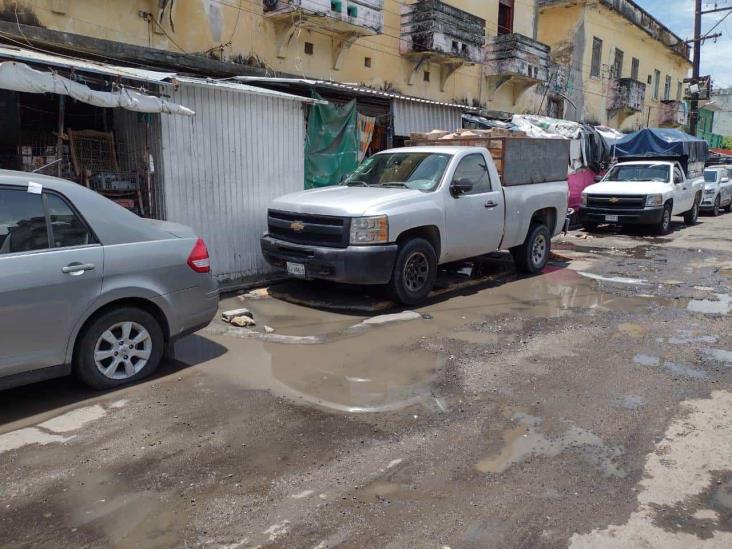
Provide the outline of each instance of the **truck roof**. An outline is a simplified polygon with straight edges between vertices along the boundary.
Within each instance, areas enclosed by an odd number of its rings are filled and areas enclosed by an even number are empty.
[[[665,159],[653,160],[655,159],[650,158],[646,160],[641,160],[625,161],[619,158],[617,164],[628,165],[642,165],[655,164],[653,165],[661,164],[674,165],[679,163],[678,161]]]
[[[383,151],[381,153],[413,152],[420,153],[433,153],[454,155],[464,151],[485,151],[486,149],[482,147],[460,146],[452,146],[448,145],[442,146],[419,146],[394,148]]]

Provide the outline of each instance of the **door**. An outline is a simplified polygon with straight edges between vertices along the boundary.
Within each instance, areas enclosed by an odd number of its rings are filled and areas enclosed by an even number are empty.
[[[692,186],[690,181],[685,178],[682,171],[678,166],[674,166],[673,170],[674,192],[674,204],[673,213],[674,215],[686,212],[692,208],[694,199]]]
[[[482,154],[475,153],[464,157],[459,163],[454,172],[450,188],[452,191],[446,201],[446,219],[448,251],[449,258],[453,260],[476,256],[497,250],[502,239],[504,219],[504,198],[498,182],[492,181],[486,157]],[[454,190],[461,186],[463,191]]]
[[[0,300],[0,376],[56,365],[64,364],[70,332],[82,314],[100,293],[103,271],[103,250],[82,219],[64,198],[52,193],[34,194],[24,188],[0,187]]]
[[[725,206],[732,202],[732,170],[726,169],[722,169],[720,175],[720,186],[721,204]]]

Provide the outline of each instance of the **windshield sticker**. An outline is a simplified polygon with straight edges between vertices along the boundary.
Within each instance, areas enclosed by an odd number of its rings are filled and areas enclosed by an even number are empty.
[[[43,189],[42,185],[31,181],[29,181],[28,184],[27,192],[29,193],[36,194],[41,194]]]

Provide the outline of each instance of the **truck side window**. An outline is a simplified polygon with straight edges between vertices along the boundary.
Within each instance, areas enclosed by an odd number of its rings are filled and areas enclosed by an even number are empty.
[[[678,168],[674,168],[674,182],[675,184],[682,183],[683,181],[683,177],[679,169]]]
[[[487,164],[483,155],[479,154],[471,154],[461,160],[454,173],[453,180],[466,179],[473,183],[473,190],[465,194],[479,194],[491,192],[492,188]]]

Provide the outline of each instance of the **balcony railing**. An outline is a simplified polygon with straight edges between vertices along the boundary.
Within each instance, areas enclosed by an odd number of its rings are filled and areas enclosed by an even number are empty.
[[[484,75],[488,77],[501,77],[518,78],[538,83],[549,81],[550,51],[549,46],[518,33],[512,33],[495,36],[488,39],[485,50]]]
[[[683,101],[673,100],[666,100],[661,102],[658,120],[658,125],[662,127],[678,127],[685,126],[688,121],[688,113],[685,105]]]
[[[311,27],[318,27],[326,31],[331,31],[339,33],[354,33],[366,35],[382,33],[384,28],[383,7],[383,0],[280,0],[273,4],[263,3],[265,18],[272,20],[287,18],[299,18]]]
[[[482,59],[482,49],[485,42],[485,20],[448,4],[440,0],[418,0],[417,2],[403,7],[401,15],[401,33],[400,50],[402,54],[431,54],[435,56],[472,63],[480,63]]]
[[[609,96],[608,111],[639,112],[643,110],[645,97],[646,84],[637,80],[630,78],[623,78],[611,81],[611,88]]]

